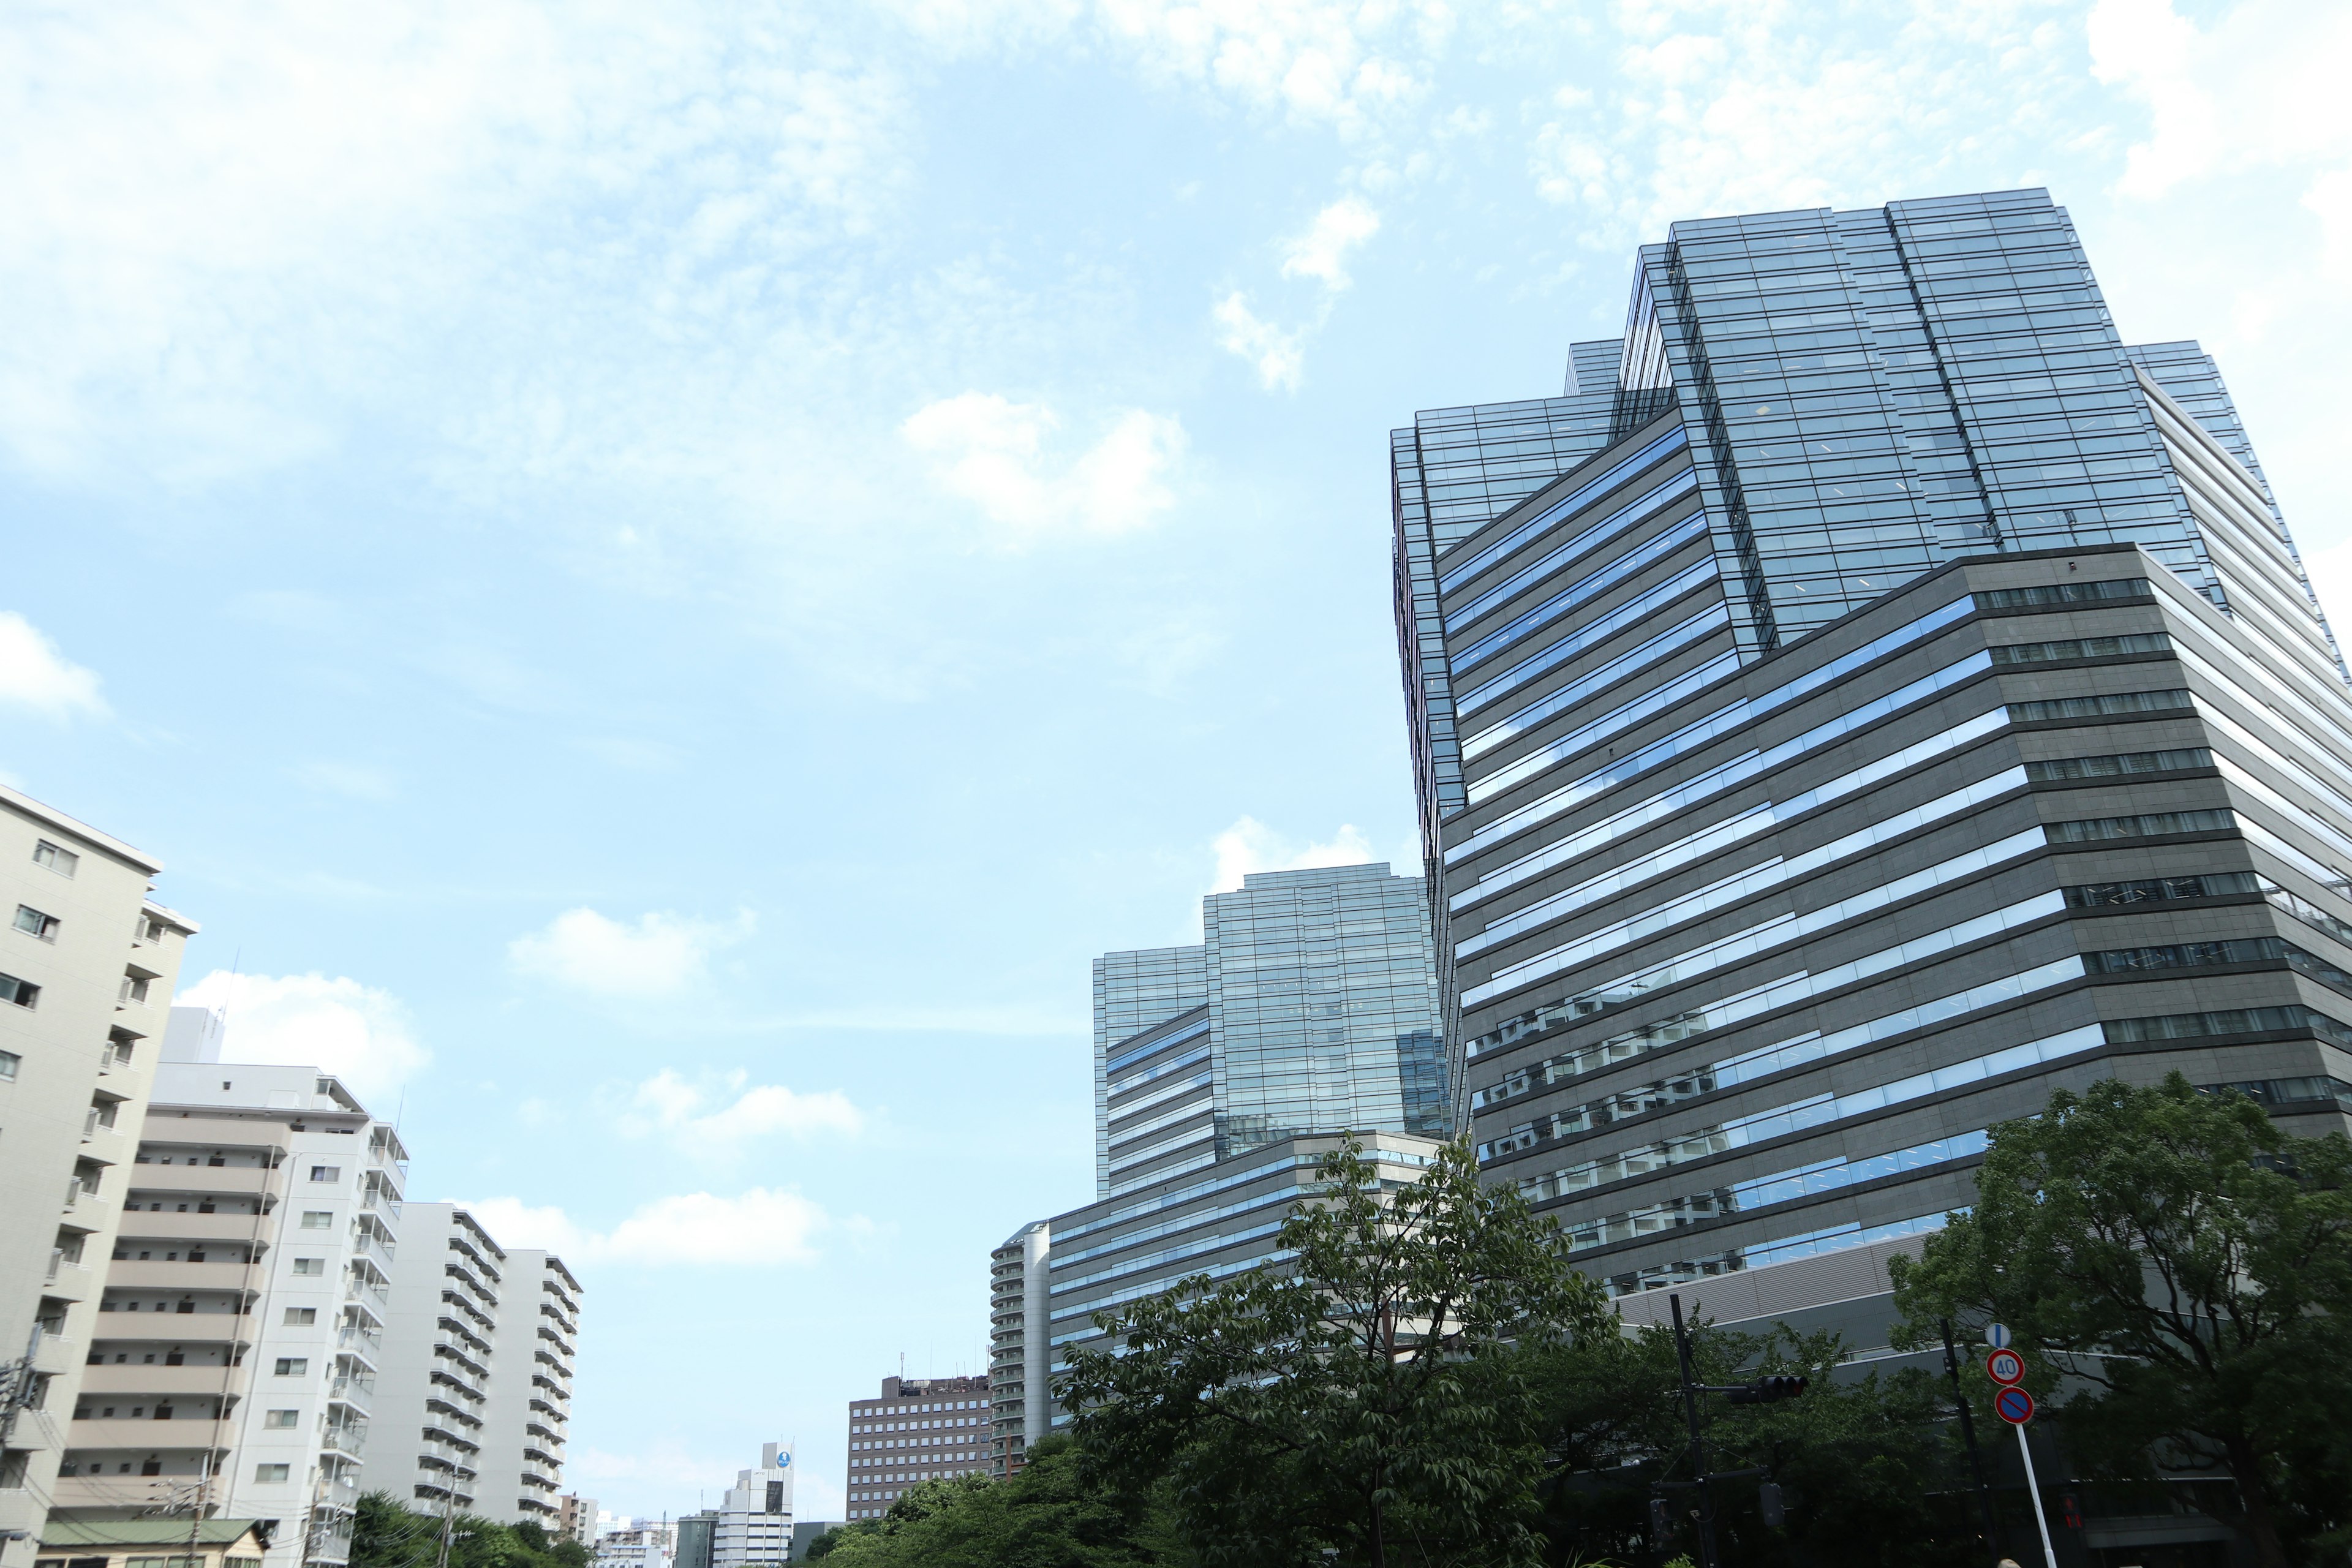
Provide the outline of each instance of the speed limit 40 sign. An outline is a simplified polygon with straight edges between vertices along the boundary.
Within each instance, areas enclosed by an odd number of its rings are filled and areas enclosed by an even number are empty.
[[[1994,1383],[2005,1386],[2017,1385],[2023,1378],[2025,1368],[2021,1357],[2013,1350],[2003,1348],[1991,1351],[1986,1358],[1985,1364],[1988,1374]]]

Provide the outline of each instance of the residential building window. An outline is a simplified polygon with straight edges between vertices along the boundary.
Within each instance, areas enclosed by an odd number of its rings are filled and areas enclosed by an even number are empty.
[[[33,857],[34,862],[68,878],[74,876],[79,863],[79,855],[47,840],[37,842]]]
[[[0,1050],[0,1081],[13,1081],[16,1079],[18,1068],[21,1058],[18,1054]]]
[[[270,1409],[266,1414],[265,1426],[268,1428],[292,1428],[297,1426],[299,1413],[294,1409]]]
[[[316,1323],[316,1309],[305,1307],[286,1309],[284,1323],[289,1326],[309,1326]]]
[[[278,1376],[296,1376],[307,1374],[308,1358],[277,1358],[275,1364],[275,1374]]]
[[[30,1009],[37,1005],[40,987],[14,976],[0,973],[0,1002],[8,1002]]]
[[[334,1217],[332,1211],[304,1211],[301,1221],[301,1229],[326,1230],[331,1228]]]
[[[17,931],[42,940],[53,942],[59,924],[58,919],[21,904],[16,909],[14,923]]]
[[[289,1465],[283,1463],[262,1463],[256,1466],[255,1479],[257,1483],[282,1483],[288,1480],[289,1473]]]
[[[340,1166],[314,1165],[310,1169],[309,1179],[314,1183],[327,1183],[340,1181]]]
[[[118,997],[118,1004],[147,1005],[150,983],[148,977],[133,973],[126,973],[122,980]]]
[[[294,1260],[293,1272],[296,1276],[310,1277],[322,1276],[326,1273],[324,1258],[299,1258]]]

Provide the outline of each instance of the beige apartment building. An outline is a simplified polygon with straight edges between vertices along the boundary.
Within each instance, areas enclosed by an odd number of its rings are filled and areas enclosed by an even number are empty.
[[[0,1568],[30,1568],[40,1542],[91,1349],[103,1268],[114,1248],[168,1006],[193,922],[150,900],[160,862],[116,838],[0,785],[0,904],[9,921],[0,932],[0,1364],[8,1368],[7,1394],[0,1399]]]

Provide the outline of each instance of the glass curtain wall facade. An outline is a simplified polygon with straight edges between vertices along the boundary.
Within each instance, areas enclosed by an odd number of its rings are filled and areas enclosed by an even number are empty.
[[[1098,1197],[1112,1197],[1296,1135],[1351,1130],[1442,1136],[1452,1124],[1427,899],[1420,879],[1393,876],[1385,863],[1248,875],[1242,889],[1204,899],[1202,945],[1107,953],[1095,962]]]
[[[2122,345],[2063,211],[2031,192],[1685,224],[1641,254],[1622,342],[1576,346],[1566,398],[1424,415],[1392,440],[1399,629],[1445,1003],[1484,1169],[1553,1212],[1619,1292],[1903,1241],[1963,1202],[1986,1127],[2105,1073],[2242,1085],[2306,1130],[2344,1124],[2352,1077],[2352,700],[2279,512],[2216,369],[2194,344]]]

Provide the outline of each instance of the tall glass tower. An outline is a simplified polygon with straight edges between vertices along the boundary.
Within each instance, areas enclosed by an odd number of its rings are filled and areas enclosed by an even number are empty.
[[[1638,255],[1622,338],[1574,346],[1561,398],[1425,412],[1391,437],[1396,613],[1444,1012],[1485,1172],[1550,1210],[1619,1293],[1707,1277],[1718,1317],[1863,1297],[1884,1288],[1883,1258],[1965,1202],[1986,1127],[2105,1074],[2240,1085],[2306,1131],[2347,1124],[2352,1102],[2352,695],[2288,531],[2217,369],[2195,343],[2124,344],[2064,211],[2033,191],[1682,223]]]
[[[1419,879],[1394,876],[1383,863],[1247,875],[1241,889],[1205,898],[1202,945],[1105,953],[1094,965],[1097,1052],[1097,1196],[1108,1197],[1294,1136],[1320,1132],[1386,1131],[1442,1137],[1450,1126],[1428,901]]]

